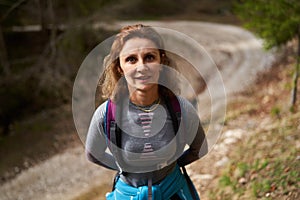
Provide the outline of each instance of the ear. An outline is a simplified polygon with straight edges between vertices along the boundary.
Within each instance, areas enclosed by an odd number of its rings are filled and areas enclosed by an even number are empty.
[[[163,64],[165,60],[166,55],[164,54],[166,53],[161,53],[160,58],[160,63]]]
[[[124,73],[120,66],[119,65],[117,69],[118,71],[121,75],[122,77],[124,74]]]
[[[165,53],[162,53],[161,56],[161,64],[168,65],[170,64],[170,60],[169,59]]]

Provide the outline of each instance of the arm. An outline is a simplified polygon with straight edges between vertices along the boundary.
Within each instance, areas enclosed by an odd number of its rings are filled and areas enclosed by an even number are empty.
[[[114,157],[110,154],[106,152],[107,147],[105,134],[102,126],[105,114],[106,109],[106,105],[107,101],[97,108],[92,118],[89,128],[86,141],[86,155],[88,160],[94,163],[107,168],[109,169],[118,170]]]
[[[207,154],[208,150],[208,147],[206,137],[196,110],[194,109],[190,103],[183,99],[181,99],[182,116],[182,120],[184,129],[183,132],[185,140],[189,147],[179,158],[177,162],[179,166],[184,166],[189,164],[197,160]]]
[[[189,164],[197,160],[207,154],[208,150],[207,142],[204,131],[200,123],[199,122],[198,130],[196,135],[193,141],[189,147],[179,158],[177,162],[179,166],[184,166]]]

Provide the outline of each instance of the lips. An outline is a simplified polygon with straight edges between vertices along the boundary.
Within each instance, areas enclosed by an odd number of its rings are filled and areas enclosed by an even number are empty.
[[[141,77],[136,77],[135,79],[141,82],[146,82],[151,79],[151,76],[139,76]]]

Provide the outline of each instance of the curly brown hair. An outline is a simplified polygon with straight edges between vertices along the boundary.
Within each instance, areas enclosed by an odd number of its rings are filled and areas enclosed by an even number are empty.
[[[139,38],[143,38],[151,40],[157,47],[160,53],[161,60],[161,64],[172,68],[176,69],[175,63],[170,60],[165,51],[163,41],[160,35],[151,27],[140,24],[135,24],[137,25],[132,25],[123,27],[117,35],[116,35],[109,54],[105,58],[103,64],[104,72],[100,78],[98,86],[101,88],[100,94],[101,93],[103,99],[109,98],[113,101],[116,101],[128,90],[126,81],[122,76],[120,64],[119,55],[124,45],[129,39],[138,37]],[[163,67],[163,69],[160,74],[160,79],[163,79],[163,81],[168,87],[168,88],[159,84],[159,93],[161,96],[165,96],[169,97],[175,94],[179,93],[178,82],[166,72]],[[116,87],[119,80],[123,82]]]

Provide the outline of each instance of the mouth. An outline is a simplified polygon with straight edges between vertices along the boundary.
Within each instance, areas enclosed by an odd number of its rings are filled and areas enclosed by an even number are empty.
[[[141,76],[139,77],[135,77],[135,79],[140,81],[144,82],[151,79],[151,76]]]

